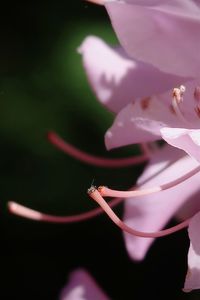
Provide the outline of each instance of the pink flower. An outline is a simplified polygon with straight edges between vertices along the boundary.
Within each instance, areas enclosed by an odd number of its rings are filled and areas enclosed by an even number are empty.
[[[103,292],[99,287],[95,281],[90,275],[89,273],[82,269],[78,269],[72,273],[71,274],[66,286],[64,287],[62,291],[59,299],[62,300],[109,300],[109,299]]]
[[[100,187],[97,195],[94,188],[88,191],[93,199],[96,200],[109,216],[125,233],[125,240],[128,252],[131,257],[136,260],[143,259],[154,238],[175,232],[186,226],[189,226],[190,249],[188,256],[188,271],[185,282],[184,291],[200,288],[200,240],[198,235],[200,222],[200,204],[198,200],[200,175],[199,154],[198,131],[198,117],[195,110],[191,111],[186,109],[189,105],[184,106],[185,102],[182,103],[185,110],[184,114],[181,110],[172,110],[169,104],[164,97],[162,102],[155,98],[149,98],[147,107],[143,108],[141,101],[129,105],[119,113],[110,131],[112,134],[106,137],[107,145],[112,139],[112,146],[119,142],[120,145],[145,141],[147,136],[149,141],[162,137],[177,149],[168,145],[156,150],[133,191],[129,192],[114,191],[104,187]],[[125,197],[129,198],[125,203],[124,223],[119,219],[104,201],[102,196]],[[187,220],[175,227],[165,230],[161,230],[176,213],[187,219]],[[146,131],[147,135],[134,133],[137,126],[138,132]],[[126,133],[128,130],[132,130],[132,136],[128,133],[128,143]],[[188,128],[184,128],[186,120],[188,123]],[[118,122],[123,122],[123,126],[118,126]],[[178,147],[186,151],[179,151]],[[191,104],[193,100],[191,96]]]
[[[136,143],[153,142],[162,138],[169,144],[186,152],[189,156],[178,150],[166,146],[160,150],[157,150],[137,183],[139,191],[133,198],[126,201],[124,218],[125,224],[119,220],[106,204],[101,196],[124,196],[123,193],[104,188],[99,189],[100,196],[93,188],[88,191],[119,227],[126,231],[125,240],[129,254],[133,259],[140,260],[144,257],[154,237],[160,236],[159,230],[181,209],[186,218],[194,216],[188,223],[189,227],[190,247],[188,257],[188,272],[185,283],[184,290],[188,290],[200,288],[200,240],[198,235],[200,220],[200,206],[197,195],[199,191],[200,133],[200,91],[198,78],[200,73],[198,56],[195,52],[200,50],[200,42],[198,36],[200,25],[199,17],[200,5],[197,1],[144,1],[130,0],[128,1],[97,1],[105,5],[111,20],[114,29],[123,47],[112,48],[96,37],[88,37],[79,49],[83,56],[83,61],[89,81],[99,100],[111,110],[117,113],[114,123],[105,135],[105,142],[108,149],[114,148]],[[188,173],[187,181],[178,179],[183,173]],[[150,195],[160,188],[166,190],[161,193]],[[148,240],[146,231],[152,231]],[[179,88],[172,90],[181,83],[185,84]],[[171,183],[165,185],[169,178]],[[184,181],[180,186],[175,184]],[[127,196],[132,194],[127,192]],[[145,237],[136,237],[140,235]]]
[[[137,188],[131,191],[115,191],[105,187],[96,188],[92,186],[89,190],[90,195],[123,231],[128,252],[133,259],[140,260],[144,258],[149,247],[155,238],[173,233],[183,228],[188,227],[190,242],[188,257],[188,270],[184,287],[185,291],[200,288],[200,239],[198,234],[200,223],[200,204],[198,200],[200,174],[200,86],[199,77],[200,73],[198,53],[200,52],[200,41],[199,37],[200,27],[200,3],[196,0],[145,0],[109,1],[93,0],[93,2],[105,5],[111,19],[112,24],[122,46],[110,47],[97,37],[88,37],[79,48],[87,75],[92,88],[102,104],[117,114],[112,126],[106,133],[105,138],[106,147],[110,149],[136,143],[142,143],[143,154],[136,158],[128,158],[117,160],[111,160],[93,156],[83,152],[66,143],[54,133],[49,133],[49,140],[59,148],[82,161],[104,167],[120,167],[150,160],[137,184]],[[62,217],[46,215],[10,202],[9,207],[10,211],[19,215],[42,221],[53,222],[75,222],[87,219],[101,213],[100,209],[80,215]],[[104,201],[103,196],[129,198],[125,203],[124,223],[112,211],[111,206],[123,200],[115,199],[108,204]],[[171,228],[161,230],[174,215],[184,218],[183,222]],[[153,150],[154,142],[160,139],[165,140],[169,145]],[[83,275],[84,283],[87,276]]]

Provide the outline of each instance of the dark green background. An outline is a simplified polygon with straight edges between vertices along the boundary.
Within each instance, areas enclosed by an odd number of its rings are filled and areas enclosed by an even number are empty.
[[[132,185],[142,170],[142,166],[116,170],[103,169],[85,165],[60,152],[47,142],[46,134],[50,130],[55,130],[63,137],[82,149],[95,154],[111,157],[117,157],[137,151],[135,147],[106,153],[103,137],[113,118],[96,100],[87,82],[79,54],[75,51],[86,35],[93,34],[100,36],[111,43],[115,43],[116,39],[104,9],[82,1],[73,1],[46,1],[11,4],[7,1],[7,7],[1,10],[1,16],[0,81],[0,197],[1,201],[0,218],[1,229],[0,234],[0,299],[53,300],[58,299],[59,292],[64,285],[70,272],[78,267],[86,268],[96,279],[109,296],[113,300],[135,299],[198,299],[198,293],[184,294],[181,290],[186,270],[186,257],[188,245],[187,233],[183,232],[158,240],[150,250],[145,261],[139,264],[133,263],[127,256],[121,232],[104,215],[87,222],[68,225],[42,224],[9,215],[6,205],[7,201],[12,199],[33,208],[52,214],[74,214],[96,207],[86,195],[86,191],[94,177],[96,184],[103,184],[125,189]],[[123,204],[116,210],[121,216]]]

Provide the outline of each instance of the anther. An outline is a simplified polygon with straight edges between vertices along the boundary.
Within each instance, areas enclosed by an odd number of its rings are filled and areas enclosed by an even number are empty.
[[[98,187],[98,191],[101,195],[103,191],[103,190],[105,187],[104,186],[100,186]]]
[[[178,118],[184,123],[188,125],[189,125],[189,123],[185,118],[180,108],[180,105],[183,101],[183,95],[186,89],[185,86],[182,85],[178,88],[174,88],[172,94],[173,95],[172,102],[172,106],[173,110]]]
[[[91,185],[90,189],[89,187],[87,191],[87,192],[89,195],[93,193],[97,190],[96,187],[97,186]]]
[[[173,93],[173,97],[177,102],[178,104],[182,102],[183,100],[183,94],[184,94],[186,90],[185,86],[181,85],[179,88],[174,88],[173,91],[172,95]]]

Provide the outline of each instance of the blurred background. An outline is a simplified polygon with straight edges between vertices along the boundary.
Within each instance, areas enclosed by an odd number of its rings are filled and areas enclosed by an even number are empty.
[[[104,184],[116,188],[127,188],[134,184],[144,166],[110,170],[86,165],[73,159],[58,150],[47,141],[46,135],[49,130],[54,130],[69,142],[90,153],[108,157],[118,157],[132,154],[138,150],[134,147],[107,152],[104,145],[104,133],[112,123],[113,115],[105,110],[96,100],[88,84],[82,65],[81,58],[76,50],[87,35],[98,35],[111,44],[117,43],[117,41],[104,8],[81,1],[29,1],[22,4],[8,4],[2,12],[1,22],[0,73],[0,149],[1,153],[0,166],[0,228],[0,270],[1,274],[0,289],[0,299],[53,300],[59,299],[59,293],[66,283],[69,273],[77,268],[84,268],[91,273],[110,298],[115,300],[152,298],[157,299],[198,299],[198,293],[184,294],[181,290],[186,272],[188,243],[187,233],[183,231],[172,236],[157,240],[142,263],[133,263],[126,253],[122,233],[103,215],[89,221],[75,224],[50,224],[37,222],[10,215],[7,209],[7,201],[13,200],[32,208],[51,214],[68,215],[79,213],[96,207],[88,197],[86,191],[94,178],[97,185]],[[115,211],[122,217],[123,203]]]

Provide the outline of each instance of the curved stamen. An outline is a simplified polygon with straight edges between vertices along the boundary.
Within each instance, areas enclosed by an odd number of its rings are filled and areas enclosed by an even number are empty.
[[[47,136],[49,141],[59,149],[71,156],[85,163],[87,163],[96,166],[107,168],[117,168],[126,167],[146,162],[149,158],[150,157],[146,154],[125,158],[112,159],[100,157],[98,156],[94,156],[80,150],[66,142],[62,139],[54,132],[49,132]]]
[[[105,212],[101,209],[101,207],[82,213],[76,215],[68,216],[56,216],[47,214],[31,209],[20,204],[9,200],[8,204],[8,208],[10,213],[29,219],[31,219],[37,221],[53,223],[72,223],[84,221],[88,220],[97,216]],[[124,200],[122,199],[117,198],[119,199],[114,199],[110,201],[109,206],[113,207],[117,205]]]
[[[199,166],[195,168],[182,176],[174,180],[167,183],[163,184],[162,185],[144,189],[139,190],[127,191],[121,191],[109,189],[108,187],[102,186],[98,187],[98,190],[101,195],[101,196],[112,197],[128,198],[132,197],[148,195],[154,193],[172,188],[181,183],[185,181],[193,176],[199,172],[200,172],[200,166]]]
[[[188,227],[190,219],[185,220],[184,222],[180,223],[177,225],[167,229],[155,232],[144,232],[136,230],[132,228],[127,225],[120,219],[118,217],[113,211],[100,194],[94,187],[93,187],[89,189],[88,193],[92,199],[96,201],[110,218],[116,225],[124,231],[132,235],[140,237],[151,238],[163,237],[164,236],[169,235],[178,231],[184,228]]]

